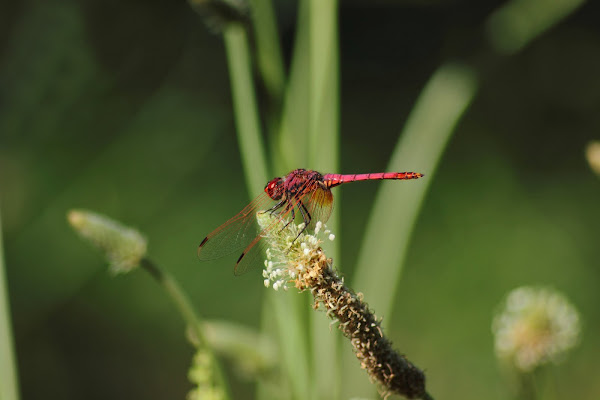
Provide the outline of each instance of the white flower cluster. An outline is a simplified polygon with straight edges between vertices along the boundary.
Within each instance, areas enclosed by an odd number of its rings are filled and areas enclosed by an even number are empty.
[[[264,283],[266,287],[272,286],[276,290],[282,289],[287,290],[289,281],[295,280],[299,275],[305,271],[310,260],[322,251],[320,247],[322,241],[319,236],[324,235],[332,241],[336,238],[321,221],[317,222],[313,233],[311,234],[306,231],[300,233],[304,227],[304,223],[297,225],[291,222],[287,227],[284,220],[274,221],[278,216],[267,213],[258,213],[257,218],[258,222],[262,229],[269,227],[268,232],[263,240],[268,240],[269,247],[266,251],[265,267],[263,271]]]
[[[520,287],[510,292],[507,297],[502,312],[495,317],[492,328],[495,336],[495,350],[498,357],[513,364],[517,369],[523,372],[531,372],[537,367],[550,361],[557,362],[564,353],[576,345],[579,339],[580,329],[580,324],[578,312],[561,293],[550,289],[527,287]]]

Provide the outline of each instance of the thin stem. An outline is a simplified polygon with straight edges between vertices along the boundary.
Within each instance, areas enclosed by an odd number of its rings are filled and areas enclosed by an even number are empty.
[[[307,166],[308,160],[308,142],[306,133],[310,130],[309,102],[308,98],[310,84],[309,61],[309,10],[307,1],[299,1],[298,6],[298,14],[296,28],[294,48],[284,99],[280,128],[280,132],[273,155],[278,170],[286,171],[303,166]]]
[[[223,32],[227,53],[235,114],[235,119],[241,155],[247,182],[252,196],[256,196],[267,180],[267,166],[256,101],[247,36],[243,26],[235,23],[230,23]]]
[[[490,42],[497,51],[506,54],[513,54],[524,48],[533,40],[576,10],[586,2],[585,0],[546,0],[526,1],[512,0],[505,3],[494,12],[486,21],[487,35]]]
[[[309,42],[308,51],[309,55],[310,87],[308,99],[309,110],[308,153],[308,166],[324,173],[339,170],[339,64],[338,37],[338,0],[308,0],[309,12]],[[329,320],[321,313],[311,313],[309,318],[311,330],[313,387],[317,398],[337,399],[340,395],[341,377],[339,365],[340,341],[338,336],[330,333]],[[328,223],[330,230],[341,234],[337,224],[341,201],[338,191],[336,195],[336,205],[334,213]],[[339,259],[339,240],[323,244],[334,259]]]
[[[271,0],[251,0],[253,25],[256,39],[257,60],[259,69],[266,88],[273,101],[280,102],[283,95],[285,80],[284,64],[281,50],[278,38],[279,38],[273,5]]]
[[[317,168],[325,171],[338,167],[339,151],[339,96],[338,23],[337,19],[338,5],[337,0],[308,0],[309,8],[309,46],[308,50],[310,78],[310,88],[308,100],[309,108],[309,135],[308,160],[310,168]]]
[[[305,339],[306,327],[303,323],[299,309],[305,306],[302,298],[292,293],[279,293],[269,289],[266,299],[269,303],[270,307],[275,313],[282,357],[282,366],[285,368],[287,377],[289,380],[294,399],[311,399],[310,394],[312,387],[310,377],[310,370],[307,357],[307,344]]]
[[[0,218],[0,383],[0,399],[5,400],[19,400],[19,388],[18,376],[14,351],[14,343],[12,335],[8,289],[5,279],[4,254],[3,249],[2,226]]]
[[[276,18],[272,0],[251,0],[251,15],[255,41],[257,66],[269,99],[264,115],[269,142],[270,146],[275,146],[280,127],[282,106],[286,80],[284,63],[280,44]]]
[[[540,394],[540,389],[538,386],[538,382],[536,374],[536,371],[526,373],[520,373],[518,377],[518,391],[516,395],[516,400],[535,400],[543,397]]]
[[[169,274],[161,270],[150,260],[144,257],[141,262],[141,266],[151,274],[167,292],[171,297],[187,324],[193,331],[197,339],[202,346],[206,346],[207,343],[201,328],[202,324],[200,317],[197,314],[186,295],[175,279]]]
[[[267,180],[267,172],[266,162],[260,129],[251,70],[251,64],[246,33],[242,27],[236,24],[229,24],[224,33],[230,71],[232,91],[234,102],[240,149],[247,183],[252,196],[256,196]],[[282,307],[281,299],[270,298],[271,294],[267,294],[267,301],[272,303],[279,333],[280,342],[283,348],[284,365],[288,367],[288,375],[296,398],[306,398],[306,391],[309,386],[308,371],[305,346],[299,323],[299,314],[294,307]]]
[[[217,384],[224,390],[226,400],[230,398],[227,385],[225,383],[223,373],[206,339],[202,330],[202,321],[196,312],[184,291],[178,283],[171,275],[157,267],[150,259],[143,258],[140,265],[164,288],[169,295],[182,316],[187,325],[192,331],[198,344],[197,346],[204,349],[211,356],[211,363],[216,373]]]

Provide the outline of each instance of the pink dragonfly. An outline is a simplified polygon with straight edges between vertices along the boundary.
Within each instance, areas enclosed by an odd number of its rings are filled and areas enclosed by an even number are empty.
[[[284,177],[277,177],[268,182],[263,192],[242,210],[203,239],[198,248],[198,255],[201,260],[212,260],[227,255],[244,248],[236,263],[234,273],[239,276],[253,267],[263,264],[258,261],[265,256],[266,241],[262,240],[263,236],[276,226],[276,221],[285,221],[287,225],[294,220],[296,211],[300,214],[304,223],[304,229],[312,229],[318,221],[325,223],[331,214],[333,203],[331,188],[348,182],[385,179],[398,180],[416,179],[425,176],[421,173],[409,172],[397,172],[343,175],[339,174],[322,174],[313,170],[297,169],[290,172]],[[278,216],[272,224],[261,231],[256,222],[256,213],[262,210]]]

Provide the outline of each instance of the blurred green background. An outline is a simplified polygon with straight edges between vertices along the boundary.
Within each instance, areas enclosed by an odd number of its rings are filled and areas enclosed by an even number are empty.
[[[168,299],[147,274],[140,272],[112,279],[100,255],[79,239],[66,224],[65,214],[71,208],[89,208],[139,228],[149,239],[150,257],[177,276],[204,318],[232,320],[257,328],[261,317],[262,278],[258,272],[233,277],[234,256],[210,263],[199,263],[195,249],[202,238],[249,202],[236,136],[225,49],[220,35],[212,33],[186,2],[162,0],[4,1],[0,6],[0,194],[7,275],[23,399],[183,398],[190,387],[186,375],[193,352],[183,337],[183,323]],[[600,179],[590,171],[583,153],[588,141],[600,138],[600,3],[588,2],[516,54],[491,58],[485,39],[485,21],[503,1],[356,1],[340,1],[341,167],[339,173],[384,171],[405,120],[428,77],[446,60],[462,60],[481,67],[480,89],[449,143],[433,179],[414,232],[393,315],[384,316],[390,324],[389,335],[399,349],[427,372],[430,392],[439,399],[504,399],[509,395],[494,356],[490,326],[494,311],[506,292],[523,284],[546,284],[564,292],[581,312],[584,323],[582,343],[554,373],[558,398],[599,399],[600,319]],[[360,183],[337,188],[342,258],[336,261],[350,277],[379,183]],[[289,64],[297,16],[297,3],[275,2],[284,55]],[[230,374],[234,399],[252,399],[253,385]],[[266,90],[258,85],[260,104],[267,105]]]

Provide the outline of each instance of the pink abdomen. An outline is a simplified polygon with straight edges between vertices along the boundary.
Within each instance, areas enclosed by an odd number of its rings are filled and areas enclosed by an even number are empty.
[[[343,174],[324,174],[323,179],[324,183],[329,187],[334,187],[348,182],[372,180],[403,180],[416,179],[424,176],[424,174],[412,172],[387,172],[383,173],[355,174],[341,175]]]

